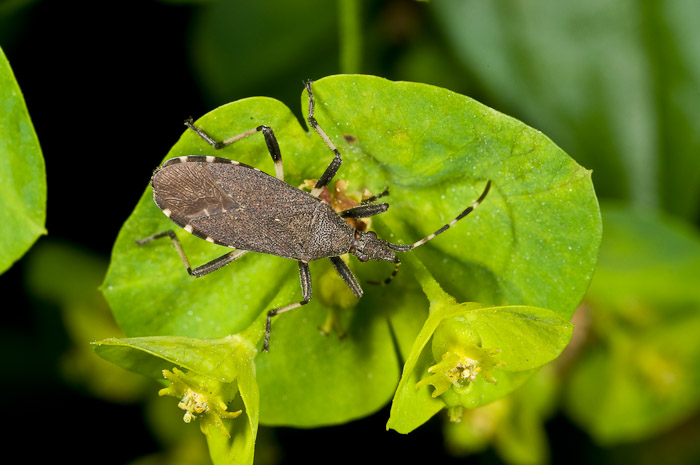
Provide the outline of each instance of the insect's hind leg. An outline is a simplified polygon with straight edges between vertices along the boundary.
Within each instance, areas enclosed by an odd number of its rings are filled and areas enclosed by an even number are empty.
[[[298,261],[302,296],[303,300],[295,303],[290,304],[285,306],[272,309],[267,312],[267,316],[264,339],[263,349],[264,353],[269,351],[269,344],[271,329],[271,321],[272,317],[297,308],[302,306],[308,303],[312,296],[311,278],[308,263]]]
[[[140,247],[154,240],[165,237],[169,237],[175,248],[189,275],[196,277],[201,277],[212,272],[217,270],[239,258],[249,251],[237,249],[193,269],[192,268],[179,240],[173,230],[167,230],[136,241]]]
[[[192,130],[216,150],[221,149],[241,140],[262,131],[269,152],[275,167],[275,174],[278,179],[284,181],[284,171],[280,148],[273,131],[269,126],[261,125],[219,142],[215,140],[200,128],[194,125],[194,121],[190,118],[185,121],[185,125]]]

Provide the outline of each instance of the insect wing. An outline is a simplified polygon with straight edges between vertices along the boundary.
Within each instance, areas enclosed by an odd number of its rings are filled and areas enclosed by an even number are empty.
[[[214,177],[212,172],[206,169],[201,169],[204,165],[197,163],[180,163],[176,164],[165,165],[154,174],[152,181],[154,192],[154,201],[169,217],[179,225],[183,227],[195,219],[211,215],[215,215],[238,208],[238,204],[222,187]]]
[[[212,157],[187,157],[185,162],[165,164],[153,177],[154,197],[156,204],[177,224],[193,234],[214,243],[240,249],[266,253],[289,258],[302,259],[313,212],[319,204],[318,199],[254,168],[246,165]]]

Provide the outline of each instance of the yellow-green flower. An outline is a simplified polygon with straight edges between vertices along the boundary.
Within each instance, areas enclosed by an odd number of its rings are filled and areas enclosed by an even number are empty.
[[[494,384],[498,383],[491,370],[495,367],[505,364],[493,357],[500,351],[496,349],[485,349],[472,344],[460,347],[455,347],[450,351],[444,353],[438,363],[430,367],[427,371],[432,374],[415,384],[417,389],[431,384],[434,388],[432,396],[437,397],[443,394],[452,386],[464,387],[471,383],[480,375],[485,381]]]
[[[213,425],[226,437],[230,437],[229,433],[222,420],[224,418],[232,419],[237,417],[241,414],[242,410],[231,412],[227,411],[228,407],[222,396],[228,383],[222,383],[211,378],[191,373],[185,373],[174,367],[172,371],[163,370],[164,377],[171,382],[170,386],[159,391],[160,396],[171,396],[181,399],[177,406],[185,411],[183,419],[187,424],[201,415],[200,428],[205,435],[209,435],[209,427]]]

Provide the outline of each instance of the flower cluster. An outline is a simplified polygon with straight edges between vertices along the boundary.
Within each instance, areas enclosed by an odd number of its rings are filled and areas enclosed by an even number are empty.
[[[209,435],[209,427],[213,425],[226,437],[230,437],[229,433],[222,420],[226,418],[231,419],[238,417],[242,412],[242,410],[231,412],[227,411],[228,405],[222,400],[221,383],[207,377],[184,372],[174,367],[172,371],[163,370],[164,377],[171,382],[170,386],[159,391],[160,396],[173,396],[180,399],[178,407],[185,411],[183,419],[187,424],[200,415],[200,428],[205,435]]]
[[[478,334],[474,331],[466,320],[460,317],[451,317],[440,322],[433,335],[432,350],[434,359],[437,363],[428,368],[430,375],[424,378],[415,385],[417,389],[430,385],[434,388],[432,397],[440,397],[448,407],[451,419],[458,422],[461,415],[463,404],[460,396],[470,389],[477,377],[481,377],[487,383],[496,384],[497,380],[492,372],[494,368],[505,365],[505,362],[496,359],[495,355],[501,351],[496,348],[483,348]]]

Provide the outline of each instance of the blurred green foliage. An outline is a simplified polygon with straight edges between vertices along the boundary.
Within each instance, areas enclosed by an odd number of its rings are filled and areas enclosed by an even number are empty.
[[[700,274],[700,235],[683,223],[663,215],[612,205],[603,210],[606,229],[597,271],[581,310],[589,320],[589,341],[572,368],[565,393],[567,411],[598,440],[606,444],[639,440],[665,430],[692,417],[700,406],[700,345],[697,337],[700,333],[700,296],[697,278]]]
[[[698,90],[700,83],[700,30],[700,4],[692,0],[644,1],[640,0],[568,2],[549,0],[484,2],[479,0],[445,0],[433,4],[436,17],[456,57],[494,104],[547,133],[583,165],[594,170],[598,194],[626,200],[635,205],[661,209],[696,222],[700,213],[700,113]]]
[[[98,289],[100,278],[105,272],[107,264],[105,259],[80,248],[74,244],[55,241],[41,241],[28,256],[26,275],[28,289],[35,298],[54,304],[60,309],[62,321],[71,344],[62,357],[61,372],[71,384],[87,389],[96,397],[119,403],[127,403],[141,400],[148,385],[140,378],[97,357],[90,346],[92,341],[122,335],[121,331],[115,324],[109,308]]]
[[[547,442],[545,427],[564,413],[597,442],[588,445],[601,463],[691,463],[698,458],[699,347],[698,224],[700,217],[700,27],[700,4],[692,0],[594,0],[582,3],[550,0],[441,0],[428,3],[392,0],[361,3],[359,72],[435,84],[475,98],[544,132],[584,167],[592,169],[597,195],[613,202],[603,203],[604,236],[598,268],[586,298],[575,316],[574,339],[561,360],[539,372],[514,394],[485,406],[465,411],[461,423],[444,422],[447,448],[457,455],[494,450],[510,464],[546,463],[550,449],[565,459],[570,443]],[[294,6],[281,0],[250,2],[172,0],[180,8],[192,8],[192,22],[185,34],[190,48],[191,69],[210,108],[251,95],[270,95],[297,111],[301,80],[341,72],[339,22],[335,3],[307,1]],[[74,344],[66,357],[90,357],[84,350],[88,340],[120,335],[103,318],[107,309],[93,291],[106,269],[105,259],[97,266],[82,262],[83,251],[75,247],[32,251],[27,265],[31,291],[59,301]],[[203,441],[180,424],[179,415],[166,399],[147,403],[151,423],[173,458],[201,457]],[[89,388],[93,395],[112,400],[139,399],[143,382],[118,373],[119,382]],[[28,0],[3,3],[0,36],[7,43],[26,17]],[[92,365],[96,360],[67,362],[68,378],[84,387],[113,377]],[[86,275],[67,274],[60,263],[80,263]],[[52,282],[63,283],[52,290],[39,290]],[[146,457],[138,463],[157,463],[160,458]],[[396,340],[407,354],[411,344]],[[106,364],[104,370],[120,370]]]

